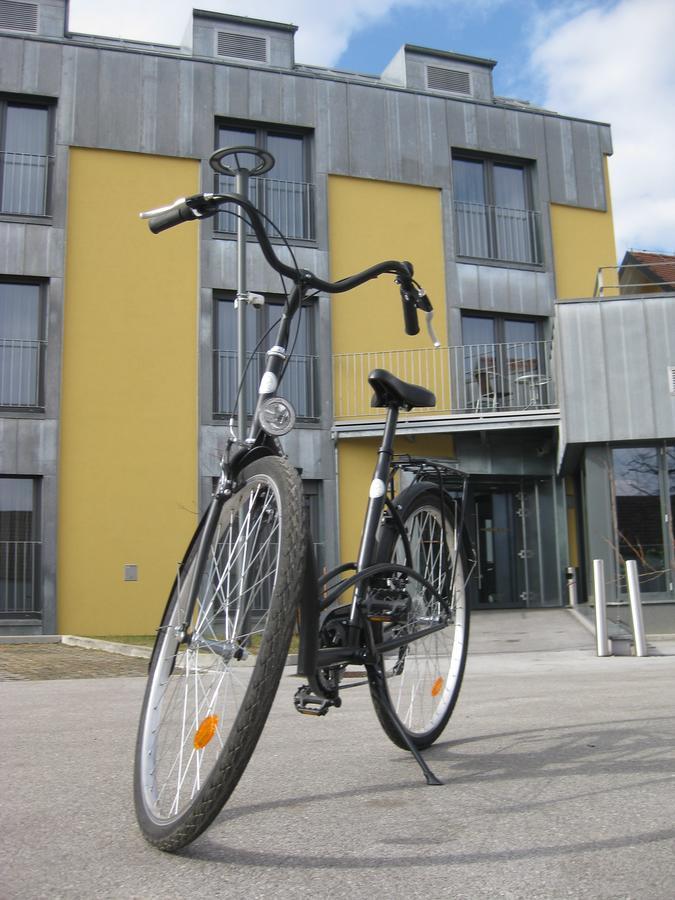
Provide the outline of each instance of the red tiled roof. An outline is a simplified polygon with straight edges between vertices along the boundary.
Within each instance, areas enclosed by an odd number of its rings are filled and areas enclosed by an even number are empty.
[[[670,289],[675,291],[675,254],[656,252],[632,250],[626,252],[621,266],[630,265],[640,265],[651,281],[657,282],[665,282],[670,284]]]

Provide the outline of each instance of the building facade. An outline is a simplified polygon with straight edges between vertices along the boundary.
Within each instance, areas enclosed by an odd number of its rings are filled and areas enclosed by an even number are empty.
[[[434,415],[411,414],[400,427],[400,451],[452,459],[476,477],[472,525],[478,550],[478,604],[484,608],[559,605],[566,599],[565,567],[582,565],[590,547],[577,457],[561,452],[561,399],[575,400],[559,383],[556,301],[591,296],[598,268],[616,263],[606,162],[611,150],[610,128],[493,96],[493,61],[406,45],[379,78],[295,64],[293,26],[194,10],[182,47],[143,44],[69,32],[64,1],[0,2],[0,630],[132,635],[153,631],[183,548],[212,489],[235,389],[233,298],[236,288],[235,219],[229,214],[153,237],[137,213],[198,191],[227,188],[208,167],[208,156],[219,146],[254,145],[272,152],[277,165],[252,185],[252,197],[286,235],[298,264],[326,278],[338,278],[385,258],[411,259],[434,304],[441,349],[432,349],[426,335],[404,336],[396,287],[381,281],[334,300],[322,295],[304,312],[284,390],[298,413],[298,427],[285,439],[288,452],[302,471],[306,502],[322,567],[355,556],[378,429],[365,381],[369,369],[382,365],[437,392]],[[283,297],[279,282],[250,243],[248,287],[267,298],[263,310],[247,310],[250,350],[263,338]]]

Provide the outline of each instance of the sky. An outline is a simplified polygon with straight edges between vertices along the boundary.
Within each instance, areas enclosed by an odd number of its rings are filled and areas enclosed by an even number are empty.
[[[336,0],[163,0],[115,0],[115,4],[94,0],[70,0],[71,31],[180,45],[194,7],[294,24],[300,27],[295,39],[296,62],[379,75],[402,44],[407,43],[495,59],[494,82],[496,95],[523,99],[567,115],[611,123],[614,151],[609,166],[618,258],[629,248],[675,252],[675,55],[672,50],[675,33],[675,0]]]

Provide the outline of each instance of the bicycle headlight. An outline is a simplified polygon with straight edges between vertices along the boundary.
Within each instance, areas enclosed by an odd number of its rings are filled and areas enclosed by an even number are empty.
[[[295,411],[291,405],[286,399],[278,397],[271,397],[263,402],[260,409],[260,424],[263,430],[270,435],[275,436],[281,436],[291,431],[295,423],[296,417]]]

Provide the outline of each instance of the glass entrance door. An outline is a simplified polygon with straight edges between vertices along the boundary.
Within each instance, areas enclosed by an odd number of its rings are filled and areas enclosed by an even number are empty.
[[[475,506],[475,517],[476,529],[475,544],[478,558],[477,573],[477,594],[478,608],[506,608],[522,606],[517,589],[517,529],[515,523],[514,505],[516,497],[514,492],[490,492],[476,497]]]
[[[474,541],[477,557],[477,609],[558,606],[562,604],[560,571],[561,566],[556,527],[556,503],[554,479],[522,479],[478,484],[474,490]]]

